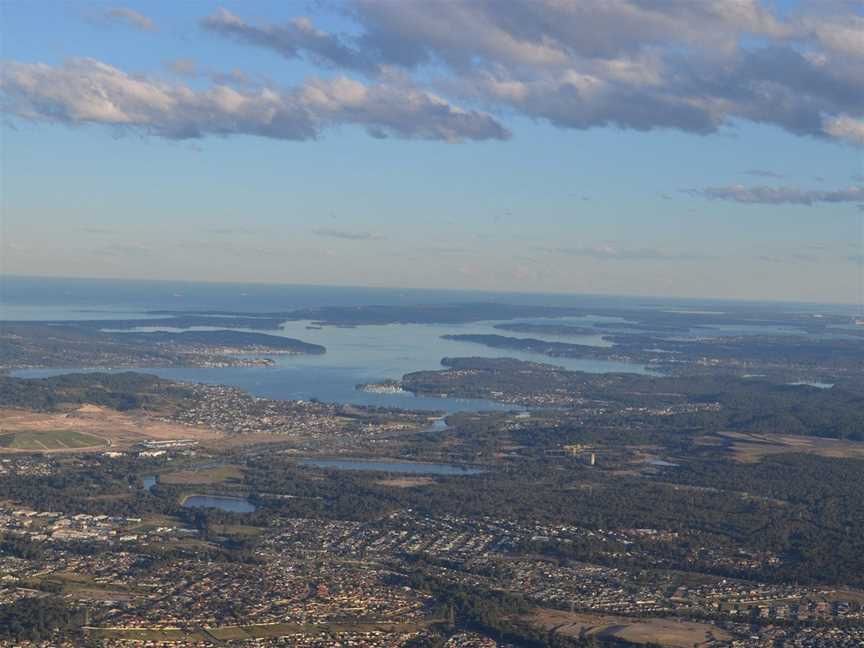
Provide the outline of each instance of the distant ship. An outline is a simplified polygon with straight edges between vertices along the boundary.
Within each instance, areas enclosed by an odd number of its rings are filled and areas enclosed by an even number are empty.
[[[855,320],[855,324],[859,326],[864,326],[864,318],[860,318],[862,319],[857,319]]]

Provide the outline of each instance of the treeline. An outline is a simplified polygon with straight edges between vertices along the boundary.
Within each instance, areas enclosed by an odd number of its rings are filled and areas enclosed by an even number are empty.
[[[633,362],[650,363],[672,373],[702,374],[701,361],[705,358],[720,362],[720,367],[738,367],[742,366],[779,368],[784,366],[788,369],[806,368],[823,370],[832,367],[847,371],[861,368],[864,358],[860,340],[828,337],[816,338],[799,335],[761,335],[730,337],[712,337],[691,339],[649,335],[619,333],[605,336],[615,346],[603,347],[534,338],[525,338],[492,334],[466,334],[444,335],[444,339],[474,343],[494,348],[526,351],[546,355],[550,357],[612,360],[624,357]]]
[[[120,460],[92,460],[82,465],[64,466],[56,474],[44,475],[0,475],[0,500],[14,501],[35,510],[74,513],[102,514],[129,517],[139,517],[148,513],[173,513],[177,507],[176,499],[165,499],[152,496],[141,488],[132,463]]]
[[[524,618],[531,612],[531,605],[523,598],[508,592],[491,590],[484,588],[470,588],[461,584],[453,583],[432,574],[420,563],[406,574],[406,583],[413,588],[431,594],[438,602],[445,616],[444,625],[450,629],[457,628],[475,631],[494,638],[501,642],[527,648],[556,648],[575,647],[580,645],[578,640],[573,641],[546,631],[527,622]]]
[[[315,354],[323,354],[327,350],[323,346],[302,341],[298,339],[268,334],[245,331],[221,330],[212,331],[197,331],[129,333],[121,334],[131,342],[140,342],[146,344],[168,344],[180,346],[189,345],[212,347],[261,348],[298,353]]]
[[[614,637],[586,636],[568,636],[556,633],[554,628],[548,630],[532,622],[529,617],[535,606],[522,596],[509,592],[452,582],[434,574],[430,566],[422,558],[412,561],[409,556],[406,574],[397,576],[398,584],[406,584],[415,589],[429,593],[435,598],[444,619],[437,629],[446,635],[458,630],[473,631],[495,639],[500,643],[525,648],[622,648],[637,645]],[[649,643],[643,647],[650,648],[654,645]]]
[[[635,540],[626,550],[633,556],[633,565],[662,563],[670,568],[702,570],[716,574],[776,582],[839,583],[864,587],[864,494],[864,462],[824,459],[798,455],[770,457],[755,465],[695,460],[689,465],[664,470],[661,477],[655,479],[591,470],[574,461],[560,458],[531,461],[473,476],[449,477],[412,489],[393,489],[376,483],[384,474],[329,471],[322,481],[320,472],[271,458],[253,463],[246,472],[246,480],[260,509],[248,517],[251,523],[264,524],[271,515],[372,521],[391,511],[408,509],[431,516],[454,515],[470,519],[485,517],[551,525],[571,525],[599,529],[650,528],[678,533],[680,537],[661,543]],[[753,568],[722,566],[692,553],[696,541],[733,557],[740,548],[782,556],[778,564],[765,563]],[[596,561],[623,548],[588,540],[565,547],[552,545],[531,547],[563,558]],[[287,495],[291,498],[268,497],[262,493]]]
[[[756,464],[740,464],[732,462],[697,462],[670,472],[678,482],[706,487],[732,487],[756,496],[780,501],[775,508],[785,514],[767,517],[761,525],[749,530],[747,543],[784,553],[787,560],[772,571],[777,579],[808,582],[847,583],[859,587],[864,585],[864,506],[864,461],[848,459],[831,459],[801,454],[789,454],[767,458]]]
[[[45,641],[61,634],[65,640],[80,636],[80,629],[84,621],[84,613],[70,606],[59,596],[22,598],[5,605],[0,605],[0,639],[18,643],[30,641]]]
[[[0,407],[32,409],[42,411],[52,410],[63,404],[82,404],[86,403],[108,407],[119,410],[128,410],[146,407],[155,407],[193,396],[190,389],[177,383],[151,375],[136,372],[106,373],[97,372],[72,374],[36,379],[30,379],[0,376]]]
[[[864,441],[864,390],[856,388],[848,381],[829,390],[803,385],[787,385],[723,375],[711,376],[663,377],[628,374],[590,374],[565,370],[548,365],[511,359],[445,358],[441,362],[450,369],[409,373],[402,379],[403,388],[422,394],[441,394],[478,398],[494,398],[501,393],[517,397],[559,393],[599,404],[614,405],[622,409],[622,417],[630,416],[623,408],[661,408],[667,406],[719,404],[719,409],[652,418],[654,425],[668,429],[738,430],[814,436]]]

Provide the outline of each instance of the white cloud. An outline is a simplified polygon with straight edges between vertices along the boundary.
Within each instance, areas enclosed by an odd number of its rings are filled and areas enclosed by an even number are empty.
[[[117,68],[92,59],[71,59],[60,68],[42,64],[6,63],[0,69],[0,87],[3,111],[24,119],[71,124],[96,124],[135,129],[158,136],[177,139],[194,138],[206,135],[250,135],[293,140],[315,139],[326,128],[344,124],[363,126],[376,136],[457,141],[464,139],[506,139],[510,133],[486,113],[462,109],[432,94],[410,86],[384,83],[365,84],[348,78],[310,79],[304,85],[283,91],[268,87],[241,90],[217,83],[203,89],[126,74]]]
[[[104,19],[110,23],[122,23],[135,28],[145,31],[157,31],[158,29],[154,21],[148,17],[134,10],[124,7],[115,7],[105,10]]]
[[[768,0],[450,0],[441,3],[424,0],[347,0],[341,18],[352,23],[345,33],[329,33],[301,14],[279,22],[258,21],[221,9],[199,21],[202,29],[215,36],[325,68],[337,78],[313,79],[297,88],[282,91],[254,81],[255,70],[236,70],[229,76],[213,76],[210,88],[171,85],[131,75],[96,61],[78,60],[47,70],[29,63],[8,64],[18,81],[4,84],[4,109],[19,116],[70,123],[91,122],[125,125],[170,138],[242,133],[291,139],[311,139],[330,126],[356,123],[374,135],[446,140],[505,139],[509,133],[490,114],[516,114],[570,129],[609,127],[643,130],[670,129],[705,135],[744,121],[774,125],[796,135],[818,137],[864,147],[864,19],[856,3],[843,0],[808,1],[782,13]],[[148,30],[157,29],[152,20],[129,8],[108,8],[103,18]],[[194,73],[189,62],[174,61],[171,68],[180,76]]]
[[[204,28],[240,42],[266,48],[288,58],[302,57],[324,65],[376,77],[395,67],[435,85],[446,95],[478,102],[491,110],[512,111],[565,128],[611,126],[643,130],[666,128],[706,134],[739,120],[774,124],[795,134],[834,138],[861,145],[860,119],[864,116],[864,68],[859,61],[864,49],[864,21],[844,2],[805,3],[797,11],[782,15],[760,0],[582,0],[573,3],[556,0],[449,0],[445,2],[352,0],[346,14],[355,20],[360,33],[345,35],[326,33],[302,16],[283,23],[250,23],[224,9],[201,21]]]
[[[845,116],[829,119],[826,125],[826,132],[837,138],[858,146],[864,146],[864,120],[855,119]]]
[[[715,200],[728,201],[749,204],[763,204],[780,205],[785,204],[810,206],[820,203],[854,203],[864,200],[864,187],[858,186],[832,190],[811,190],[792,187],[776,187],[762,186],[746,187],[742,185],[725,186],[686,190],[689,194]]]

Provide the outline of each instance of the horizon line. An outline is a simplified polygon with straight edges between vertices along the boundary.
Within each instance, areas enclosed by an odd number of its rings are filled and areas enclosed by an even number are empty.
[[[309,288],[428,292],[478,293],[496,295],[604,298],[697,301],[704,301],[716,303],[770,304],[820,306],[861,307],[857,301],[841,302],[816,302],[786,299],[765,298],[761,299],[745,298],[714,297],[710,296],[698,297],[674,295],[650,295],[626,293],[594,293],[551,291],[511,291],[476,288],[440,288],[401,286],[370,286],[339,284],[295,283],[275,281],[249,281],[146,278],[38,275],[11,273],[0,271],[0,285],[7,279],[77,281],[106,281],[144,283],[181,283],[217,286],[275,286]],[[5,301],[0,290],[0,305]]]

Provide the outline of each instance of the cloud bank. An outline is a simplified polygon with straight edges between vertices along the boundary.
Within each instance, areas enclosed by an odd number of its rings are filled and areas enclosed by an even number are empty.
[[[746,187],[742,185],[732,185],[699,189],[685,190],[689,194],[713,200],[728,201],[747,204],[791,205],[800,205],[811,206],[821,203],[853,203],[864,201],[864,187],[859,186],[832,190],[809,190],[791,187],[776,187],[762,186]]]
[[[795,134],[837,139],[856,145],[864,145],[864,19],[852,4],[839,0],[803,3],[799,11],[782,16],[758,0],[661,0],[583,0],[566,4],[556,0],[450,0],[446,2],[353,0],[346,10],[361,30],[355,35],[330,34],[315,27],[308,17],[297,17],[285,23],[251,23],[223,9],[201,21],[203,29],[242,44],[268,49],[285,58],[304,58],[320,65],[375,76],[394,68],[416,76],[432,77],[430,83],[447,94],[486,106],[490,110],[511,111],[565,128],[583,129],[606,126],[644,130],[667,128],[696,133],[711,133],[738,120],[773,124]]]
[[[315,139],[324,129],[344,124],[361,125],[376,137],[396,136],[406,138],[455,141],[466,139],[507,139],[509,132],[488,114],[472,110],[464,110],[431,93],[404,84],[364,83],[346,77],[308,80],[303,86],[282,90],[265,87],[246,91],[219,84],[200,90],[185,85],[129,75],[114,67],[92,59],[72,59],[59,68],[42,64],[10,63],[3,66],[0,84],[3,111],[26,119],[70,124],[98,124],[134,129],[150,134],[173,139],[199,138],[208,135],[252,135],[291,140]]]
[[[310,139],[331,126],[354,123],[376,136],[454,141],[508,138],[509,133],[494,115],[519,115],[566,129],[609,127],[640,130],[668,129],[704,135],[744,122],[772,125],[793,134],[864,146],[864,18],[860,4],[846,0],[813,0],[782,11],[766,0],[608,0],[448,0],[444,2],[347,0],[336,9],[352,24],[349,33],[329,33],[301,14],[276,22],[258,21],[221,9],[198,20],[202,31],[238,48],[255,47],[285,59],[300,59],[325,70],[328,78],[312,78],[299,87],[284,89],[215,82],[208,88],[166,84],[87,59],[72,60],[57,68],[16,61],[3,65],[3,110],[21,118],[68,123],[99,123],[135,128],[164,137],[247,134],[286,139]],[[152,21],[131,9],[108,9],[109,17],[148,30],[156,29]]]

